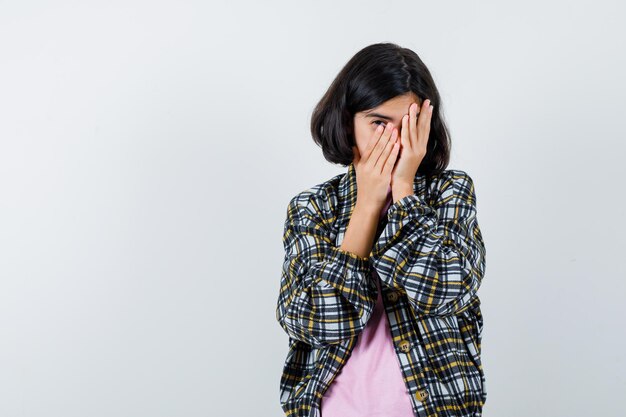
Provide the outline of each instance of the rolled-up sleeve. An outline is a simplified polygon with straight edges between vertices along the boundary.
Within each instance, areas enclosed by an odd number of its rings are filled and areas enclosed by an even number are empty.
[[[377,295],[376,287],[368,282],[371,269],[369,259],[341,249],[335,246],[331,238],[329,221],[325,219],[314,194],[302,194],[295,197],[290,201],[284,226],[283,243],[285,252],[282,269],[279,294],[276,309],[276,318],[286,333],[291,337],[314,346],[324,346],[357,336],[365,326],[373,310]]]
[[[477,218],[476,195],[473,180],[466,172],[458,170],[448,170],[440,181],[436,202],[431,208],[422,197],[417,195],[408,195],[393,204],[387,214],[388,221],[370,253],[370,261],[384,283],[406,295],[412,308],[420,315],[448,315],[460,313],[469,305],[481,285],[486,263],[484,243]]]

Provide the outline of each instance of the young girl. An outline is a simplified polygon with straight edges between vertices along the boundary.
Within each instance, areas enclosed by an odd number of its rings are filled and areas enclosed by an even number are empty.
[[[346,166],[348,171],[297,194],[288,204],[283,240],[285,253],[275,318],[289,337],[289,348],[280,383],[280,401],[285,414],[291,417],[409,417],[480,416],[486,399],[485,378],[480,358],[483,321],[477,294],[485,271],[485,247],[477,220],[476,196],[472,178],[462,170],[446,169],[450,154],[450,137],[443,119],[440,95],[426,66],[414,52],[387,42],[362,48],[343,68],[317,106],[311,121],[311,134],[328,161]]]

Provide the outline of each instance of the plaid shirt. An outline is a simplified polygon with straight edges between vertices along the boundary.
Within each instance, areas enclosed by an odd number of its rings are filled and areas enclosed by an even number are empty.
[[[285,252],[275,317],[289,337],[289,347],[280,382],[280,402],[285,414],[292,417],[320,417],[320,402],[324,393],[348,359],[360,333],[366,325],[377,300],[377,288],[372,267],[379,274],[386,312],[396,353],[416,417],[481,416],[486,397],[485,378],[480,358],[483,321],[477,293],[485,271],[485,247],[477,221],[475,189],[471,177],[462,170],[446,170],[428,183],[424,174],[416,174],[413,193],[393,203],[379,224],[379,234],[367,258],[339,249],[356,202],[356,171],[352,163],[347,171],[298,194],[289,202],[283,236]]]

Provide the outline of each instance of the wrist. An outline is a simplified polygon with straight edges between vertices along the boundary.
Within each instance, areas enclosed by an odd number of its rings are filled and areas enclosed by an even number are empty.
[[[413,195],[414,193],[413,184],[401,183],[403,184],[395,184],[392,188],[393,203],[395,203],[399,200],[409,195]]]
[[[368,217],[377,217],[381,207],[377,207],[375,204],[367,203],[357,198],[357,200],[355,204],[354,211],[362,214]]]

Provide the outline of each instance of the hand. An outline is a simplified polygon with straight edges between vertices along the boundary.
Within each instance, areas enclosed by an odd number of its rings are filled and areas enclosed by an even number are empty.
[[[358,147],[353,146],[354,158],[353,162],[355,166],[357,185],[357,200],[366,207],[373,208],[380,210],[385,202],[391,181],[391,173],[397,158],[400,146],[398,142],[398,130],[394,129],[392,124],[388,123],[385,127],[379,126],[372,135],[368,143],[363,155],[359,154]]]
[[[397,201],[395,190],[410,190],[412,194],[414,178],[421,163],[426,153],[429,136],[431,119],[433,108],[430,104],[430,100],[427,99],[423,101],[419,116],[417,114],[418,103],[412,103],[409,109],[409,114],[404,116],[402,120],[400,143],[401,143],[401,148],[397,163],[392,171],[390,184],[391,184],[394,201]]]

